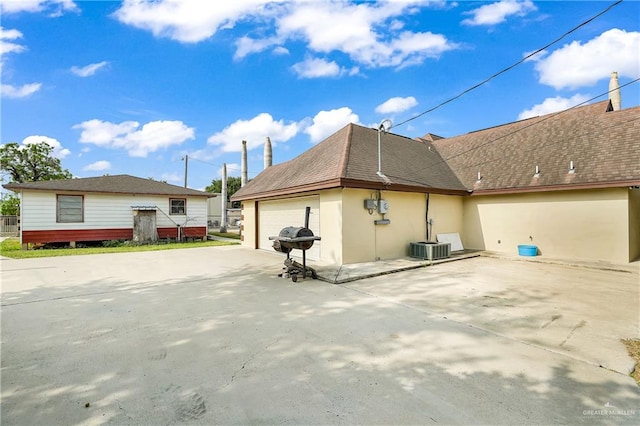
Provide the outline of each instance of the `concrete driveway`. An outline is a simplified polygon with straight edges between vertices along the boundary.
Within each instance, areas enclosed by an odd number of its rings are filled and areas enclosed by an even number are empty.
[[[617,341],[618,337],[638,337],[638,275],[484,258],[472,259],[338,285],[307,279],[296,284],[276,276],[283,258],[278,255],[229,246],[143,253],[20,260],[0,259],[2,271],[2,424],[284,424],[640,424],[640,388],[625,373],[631,362]]]

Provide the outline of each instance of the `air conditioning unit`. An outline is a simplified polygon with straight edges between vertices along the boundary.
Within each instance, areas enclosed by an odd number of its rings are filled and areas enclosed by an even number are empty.
[[[436,260],[448,258],[451,256],[451,243],[422,242],[418,242],[414,243],[410,243],[409,254],[410,257],[428,260]]]

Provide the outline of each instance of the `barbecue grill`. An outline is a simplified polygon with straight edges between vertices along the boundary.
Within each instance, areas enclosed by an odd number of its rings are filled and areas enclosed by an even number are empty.
[[[306,266],[306,250],[310,249],[316,241],[322,238],[318,236],[314,236],[313,232],[309,229],[309,217],[311,208],[306,206],[304,227],[285,227],[280,231],[278,236],[269,237],[273,242],[273,249],[284,254],[288,255],[284,262],[285,267],[283,268],[284,272],[278,275],[287,278],[291,278],[293,282],[297,282],[299,274],[302,278],[311,277],[316,280],[317,274],[313,268]],[[293,249],[302,250],[302,264],[291,259],[290,254]]]

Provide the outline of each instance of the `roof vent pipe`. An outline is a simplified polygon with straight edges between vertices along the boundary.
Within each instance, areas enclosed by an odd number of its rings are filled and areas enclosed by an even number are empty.
[[[574,162],[572,161],[570,161],[570,164],[568,173],[572,173],[571,174],[575,173],[575,169]]]
[[[539,177],[540,175],[540,170],[538,165],[536,165],[535,168],[535,172],[534,177]]]
[[[378,156],[378,170],[376,174],[388,183],[389,179],[384,174],[381,169],[381,133],[383,132],[387,133],[390,128],[391,128],[392,124],[391,120],[385,118],[380,124],[378,128],[377,142]]]
[[[244,187],[246,184],[248,179],[247,162],[247,148],[246,144],[247,144],[246,140],[243,140],[242,143],[241,167],[241,187]]]
[[[620,87],[618,77],[618,73],[612,71],[609,86],[609,99],[611,102],[613,110],[616,111],[621,110],[621,100]]]
[[[477,176],[477,182],[480,182],[482,180],[482,176],[479,170],[478,169]]]
[[[264,170],[272,165],[272,148],[271,141],[269,137],[266,137],[266,139],[264,147]]]

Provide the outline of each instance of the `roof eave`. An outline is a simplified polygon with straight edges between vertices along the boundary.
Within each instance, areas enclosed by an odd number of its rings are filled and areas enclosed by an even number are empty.
[[[34,188],[17,184],[7,184],[2,187],[8,189],[14,192],[25,191],[56,192],[71,194],[104,194],[127,195],[138,195],[161,196],[175,196],[203,197],[210,198],[217,196],[214,194],[173,193],[138,192],[130,191],[132,192],[107,191],[74,189],[52,188]]]
[[[330,180],[309,184],[291,187],[275,189],[257,193],[251,193],[244,195],[237,196],[235,194],[229,199],[232,201],[236,201],[257,200],[275,197],[319,190],[336,188],[342,186],[340,183],[342,179],[332,179]]]
[[[428,193],[446,195],[457,195],[461,196],[465,195],[469,195],[469,191],[465,189],[440,188],[420,185],[411,185],[395,183],[385,183],[381,181],[380,182],[366,181],[351,179],[343,179],[343,185],[341,186],[352,188],[372,189],[377,190],[386,190],[402,192],[407,192]]]
[[[387,184],[381,181],[377,182],[372,181],[342,178],[338,178],[317,183],[279,189],[257,193],[231,197],[231,201],[259,200],[307,192],[338,188],[352,188],[376,190],[383,190],[405,192],[429,193],[445,195],[451,195],[464,196],[469,195],[469,191],[465,189],[451,189],[409,185],[391,183]]]
[[[474,190],[471,194],[472,196],[489,195],[499,195],[523,193],[544,192],[558,191],[596,189],[619,188],[640,186],[640,179],[634,179],[630,180],[597,182],[591,182],[579,184],[568,184],[552,185],[536,186],[518,187],[504,188],[486,189]]]

